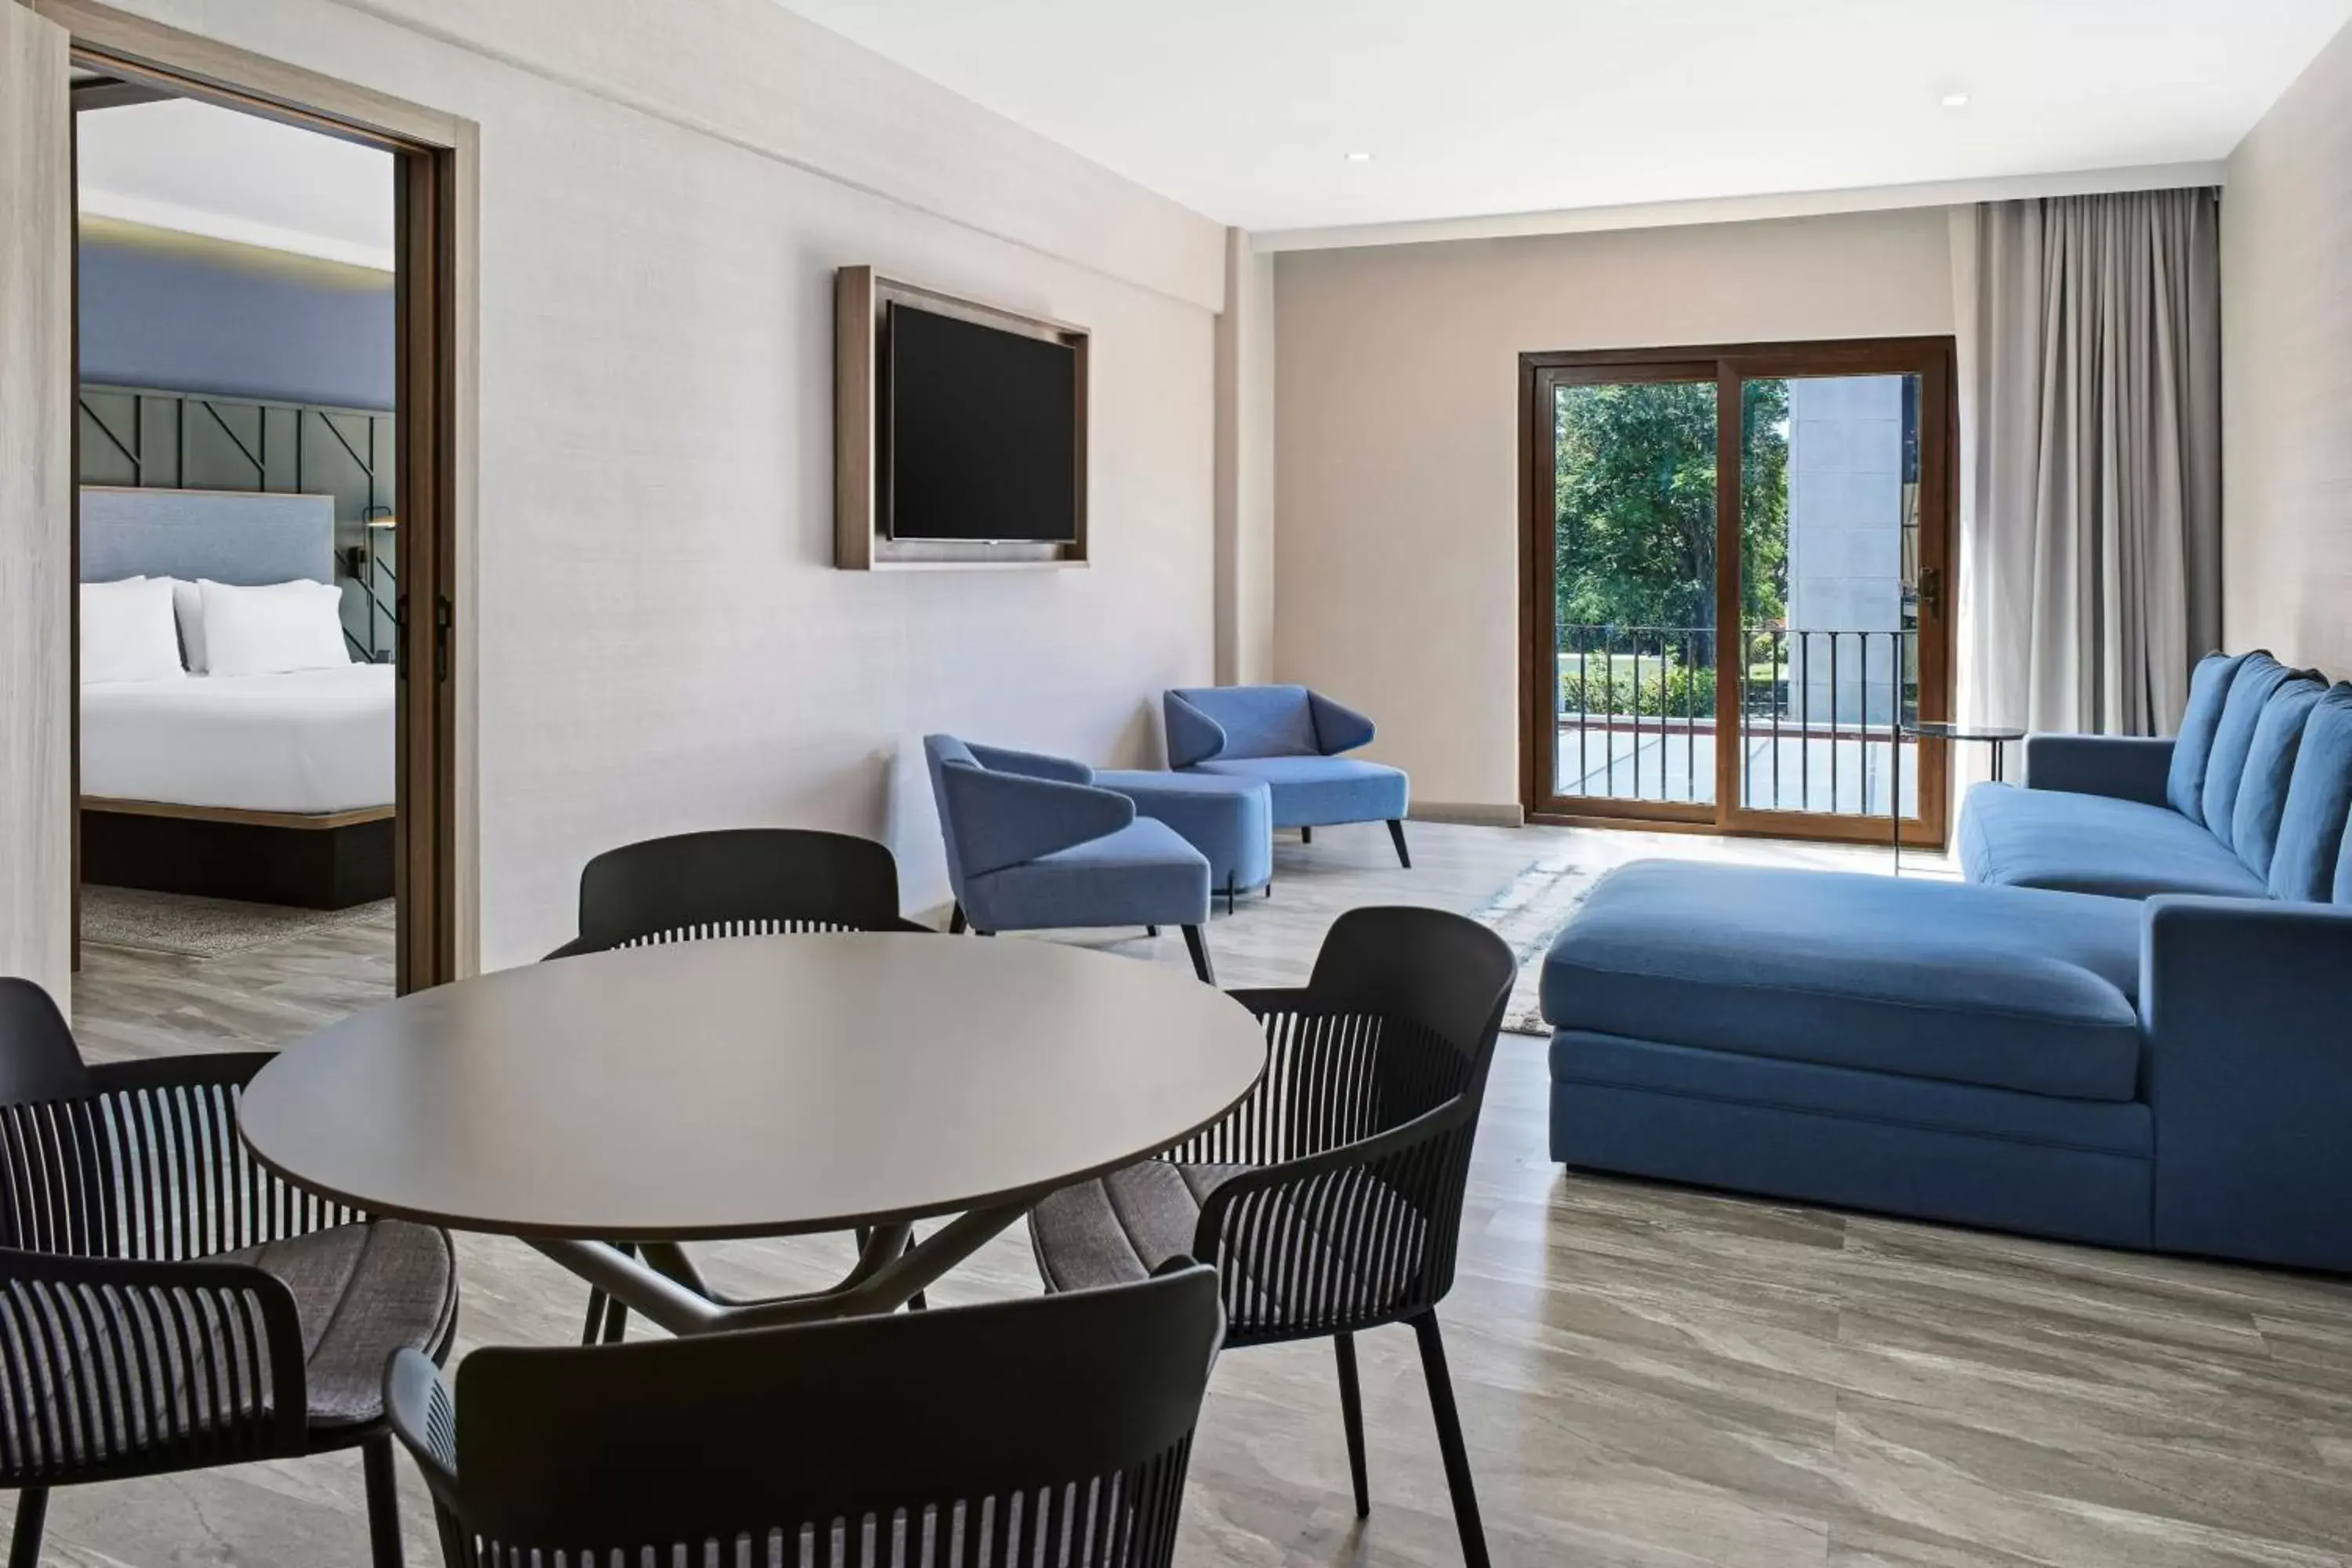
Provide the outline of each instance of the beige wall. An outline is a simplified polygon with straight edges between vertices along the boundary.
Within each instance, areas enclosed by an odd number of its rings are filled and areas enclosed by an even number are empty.
[[[2337,678],[2352,676],[2352,28],[2332,42],[2240,144],[2231,159],[2221,208],[2222,257],[2224,641],[2229,647],[2268,647],[2291,662],[2318,666]]]
[[[900,851],[909,908],[947,896],[919,737],[932,728],[1112,763],[1157,755],[1156,691],[1213,675],[1213,339],[1223,291],[1224,231],[762,0],[708,0],[662,6],[600,0],[136,0],[142,14],[478,121],[482,125],[478,637],[481,957],[489,967],[533,958],[571,932],[578,868],[592,853],[636,837],[720,825],[808,825],[883,836]],[[1085,570],[845,574],[831,568],[832,271],[850,262],[1093,329],[1090,480],[1095,564]]]
[[[1274,679],[1274,410],[1275,366],[1273,257],[1255,253],[1245,231],[1228,231],[1224,310],[1219,320],[1216,342],[1217,497],[1215,675],[1219,684],[1261,683]]]
[[[1368,754],[1411,769],[1418,804],[1489,808],[1517,803],[1517,354],[1530,351],[1939,333],[1954,329],[1949,242],[1941,207],[1816,218],[1348,250],[1286,252],[1276,258],[1276,669],[1280,679],[1311,683],[1375,717],[1381,736]]]

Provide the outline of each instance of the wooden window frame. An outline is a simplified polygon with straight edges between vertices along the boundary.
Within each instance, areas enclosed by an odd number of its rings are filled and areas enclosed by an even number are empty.
[[[478,971],[478,873],[475,802],[472,559],[478,420],[477,375],[478,129],[472,121],[85,0],[29,0],[31,10],[68,31],[74,62],[130,81],[382,149],[396,157],[395,378],[399,656],[404,674],[396,682],[396,987],[404,994]],[[79,797],[78,714],[74,791]]]
[[[1950,718],[1958,580],[1953,527],[1958,510],[1956,346],[1949,335],[1526,353],[1519,355],[1520,465],[1520,801],[1528,822],[1886,845],[1895,828],[1884,816],[1759,810],[1738,805],[1739,679],[1717,679],[1715,800],[1697,804],[1576,797],[1572,812],[1551,791],[1556,728],[1556,651],[1546,646],[1556,626],[1556,528],[1550,394],[1559,384],[1714,380],[1717,389],[1717,622],[1720,667],[1724,629],[1740,626],[1740,500],[1742,446],[1740,383],[1749,379],[1916,373],[1920,378],[1920,428],[1940,433],[1921,450],[1919,568],[1938,572],[1943,585],[1932,636],[1922,606],[1918,715],[1924,722]],[[1950,790],[1946,743],[1922,741],[1917,747],[1918,813],[1900,826],[1904,847],[1941,850],[1948,837]]]

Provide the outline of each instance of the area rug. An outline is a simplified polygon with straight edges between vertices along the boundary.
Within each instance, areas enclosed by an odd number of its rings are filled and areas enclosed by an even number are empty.
[[[1551,1029],[1541,1018],[1538,997],[1542,961],[1552,942],[1591,889],[1595,880],[1592,867],[1580,864],[1576,847],[1565,846],[1520,871],[1509,883],[1469,914],[1502,937],[1519,961],[1519,975],[1506,1010],[1504,1030],[1518,1034],[1549,1035]]]
[[[202,959],[226,956],[346,927],[390,924],[394,919],[394,900],[383,900],[340,910],[318,910],[88,884],[82,888],[81,934],[87,943]]]

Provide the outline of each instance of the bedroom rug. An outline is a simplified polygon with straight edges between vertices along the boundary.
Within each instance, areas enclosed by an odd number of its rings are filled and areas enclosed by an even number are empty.
[[[1519,976],[1507,1007],[1503,1028],[1511,1033],[1548,1036],[1551,1031],[1540,1016],[1538,994],[1542,960],[1552,942],[1590,891],[1595,881],[1595,868],[1573,841],[1528,867],[1469,915],[1503,937],[1519,961]]]
[[[394,919],[394,901],[383,900],[340,910],[318,910],[89,884],[82,888],[81,931],[84,942],[202,959],[216,958],[351,926],[390,925]]]

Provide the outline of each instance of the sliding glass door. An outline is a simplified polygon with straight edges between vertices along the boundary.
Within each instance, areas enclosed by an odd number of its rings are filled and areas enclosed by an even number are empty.
[[[1622,820],[1843,839],[1885,839],[1899,801],[1906,842],[1940,843],[1945,826],[1941,756],[1904,735],[1904,725],[1947,715],[1949,664],[1943,597],[1948,491],[1949,342],[1941,339],[1525,356],[1525,805],[1537,819]]]

